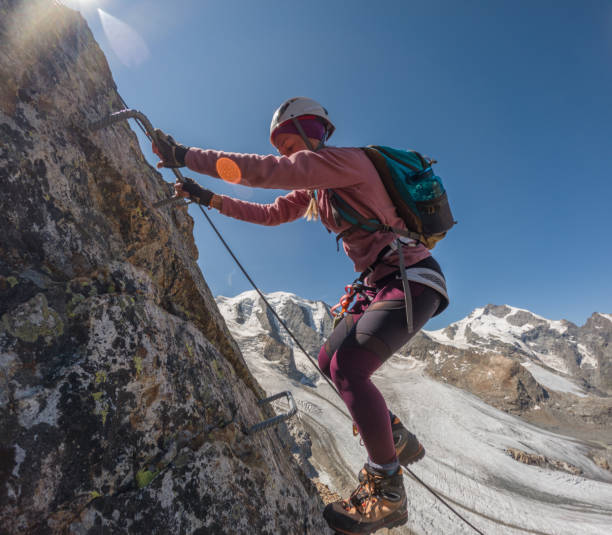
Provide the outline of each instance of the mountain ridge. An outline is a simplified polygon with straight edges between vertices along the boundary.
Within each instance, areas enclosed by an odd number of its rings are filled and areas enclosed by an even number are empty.
[[[467,316],[440,329],[432,330],[424,329],[418,333],[416,339],[422,342],[411,342],[411,350],[422,351],[424,338],[443,346],[449,346],[455,349],[485,352],[493,352],[502,348],[517,357],[521,356],[557,373],[561,373],[586,382],[586,388],[593,389],[599,387],[612,391],[612,375],[607,372],[608,361],[612,362],[612,314],[594,312],[581,327],[565,319],[551,320],[522,308],[506,305],[487,304],[476,308]],[[321,332],[325,331],[324,318],[331,319],[330,306],[322,300],[311,300],[302,298],[290,292],[278,291],[267,294],[268,301],[282,310],[289,301],[301,306],[302,314],[311,314],[310,327]],[[255,290],[248,290],[232,297],[215,296],[217,303],[227,307],[240,306],[241,302],[261,299]],[[582,342],[585,334],[600,337],[601,347],[596,347],[594,351]],[[559,335],[556,345],[548,346],[540,340],[549,337],[551,332]],[[311,310],[312,302],[319,308],[315,325]],[[561,357],[549,353],[558,348],[562,349]],[[605,375],[597,377],[597,369],[605,368]],[[493,318],[486,323],[482,318]],[[595,376],[596,384],[590,384]],[[595,344],[591,339],[589,345]]]
[[[559,430],[576,437],[585,434],[597,440],[612,420],[611,376],[612,356],[612,315],[595,311],[580,328],[568,320],[550,320],[518,307],[488,304],[477,308],[465,317],[441,329],[419,331],[409,344],[397,352],[397,356],[414,358],[424,363],[426,372],[432,377],[471,392],[498,409],[517,415],[546,429]],[[237,341],[252,348],[253,344],[243,327],[238,331],[232,327],[232,307],[239,307],[247,300],[251,308],[257,303],[271,318],[266,331],[258,334],[261,342],[273,335],[275,341],[262,346],[265,354],[275,354],[278,362],[285,353],[290,363],[284,367],[289,377],[311,384],[317,380],[317,370],[304,359],[302,368],[298,365],[299,357],[286,351],[295,344],[266,308],[256,291],[250,290],[233,297],[217,296],[219,307]],[[320,347],[331,332],[332,317],[326,302],[304,299],[287,291],[269,293],[267,299],[280,315],[287,314],[286,322],[314,359]],[[307,330],[301,320],[306,314],[316,318]]]
[[[574,535],[578,533],[604,535],[608,528],[610,511],[604,503],[612,502],[611,405],[606,393],[583,383],[577,379],[528,360],[521,348],[505,341],[497,348],[513,349],[508,356],[483,343],[461,349],[433,341],[426,329],[385,363],[372,377],[390,407],[423,442],[428,455],[411,469],[430,486],[455,503],[469,520],[489,535],[534,532]],[[257,317],[268,317],[263,299],[253,290],[231,297],[217,296],[219,308],[255,376],[266,390],[291,389],[299,409],[298,417],[289,423],[295,441],[294,452],[320,489],[323,484],[344,497],[355,488],[355,474],[365,459],[365,452],[351,433],[351,423],[341,402],[276,320],[261,324]],[[286,292],[275,292],[265,297],[314,358],[333,325],[328,306],[322,301],[310,301]],[[407,478],[410,498],[409,524],[392,532],[400,534],[473,533],[437,503],[432,507],[431,494]],[[489,307],[502,319],[515,310]],[[519,322],[524,326],[539,319],[523,315]],[[276,340],[274,344],[262,345],[264,337]],[[572,509],[571,519],[563,512]],[[531,372],[538,367],[537,378]]]

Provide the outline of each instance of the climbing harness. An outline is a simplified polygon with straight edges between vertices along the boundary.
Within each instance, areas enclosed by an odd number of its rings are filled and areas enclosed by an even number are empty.
[[[403,243],[398,236],[392,246],[387,246],[380,251],[376,259],[352,284],[345,287],[346,294],[341,297],[339,303],[330,309],[330,311],[334,317],[334,328],[338,325],[345,315],[356,294],[360,294],[368,303],[373,299],[366,292],[366,290],[375,291],[376,287],[371,287],[364,285],[364,281],[368,274],[373,272],[376,265],[383,261],[383,258],[394,249],[398,251],[399,263],[399,271],[403,286],[405,298],[405,305],[408,333],[413,332],[412,297],[410,291],[403,254],[401,254],[401,248]],[[340,312],[335,311],[340,308]]]
[[[268,309],[278,321],[298,347],[309,360],[335,393],[339,396],[339,393],[332,381],[322,373],[314,359],[293,334],[286,324],[279,316],[239,261],[210,218],[199,204],[198,205],[202,213],[228,252],[251,285],[262,299]],[[113,124],[119,121],[131,118],[135,119],[139,127],[151,141],[156,141],[155,132],[151,124],[144,114],[136,110],[128,109],[127,105],[120,96],[125,109],[113,114],[106,118],[91,124],[89,130],[97,130]],[[297,412],[297,408],[291,395],[288,391],[257,401],[261,405],[286,396],[290,407],[288,412],[269,419],[254,425],[246,432],[252,434],[275,425],[291,417]],[[423,481],[408,467],[404,466],[405,472],[420,484],[462,521],[480,535],[485,535],[472,524],[436,492]],[[159,207],[184,201],[184,198],[172,198],[157,203],[153,206]],[[179,182],[183,183],[185,179],[178,169],[171,168]],[[389,248],[384,248],[378,256],[377,261],[389,252]],[[346,418],[352,421],[352,417],[345,411],[338,409]],[[361,283],[374,264],[360,276]],[[347,307],[357,291],[356,289],[350,297],[350,301],[346,303]]]
[[[398,236],[396,242],[399,262],[400,272],[404,293],[406,316],[408,333],[412,333],[413,331],[412,297],[406,273],[404,254],[402,250],[401,243]]]
[[[358,278],[349,285],[345,286],[345,290],[346,294],[342,296],[337,304],[329,309],[334,318],[334,329],[347,312],[355,296],[359,294],[369,303],[372,299],[365,291],[375,291],[376,288],[364,285],[364,281],[368,274],[372,273],[374,269],[392,249],[390,246],[385,246],[378,254],[376,259],[367,269],[362,272]],[[339,308],[341,312],[336,312]]]
[[[374,291],[374,287],[365,286],[361,280],[357,279],[352,284],[345,286],[345,294],[340,298],[339,303],[330,308],[330,312],[334,318],[333,323],[333,327],[335,328],[339,322],[343,319],[356,295],[359,294],[369,303],[372,299],[366,292],[367,290]],[[341,311],[337,312],[338,308]]]
[[[339,303],[330,308],[330,312],[334,318],[334,328],[336,327],[338,322],[343,318],[352,302],[357,291],[354,282],[353,284],[345,286],[345,294],[340,298]],[[335,311],[340,307],[340,313]]]

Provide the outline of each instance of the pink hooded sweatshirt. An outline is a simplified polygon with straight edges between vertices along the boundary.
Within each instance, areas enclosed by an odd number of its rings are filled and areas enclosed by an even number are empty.
[[[342,198],[367,219],[375,218],[384,224],[400,228],[406,228],[396,211],[373,164],[361,149],[326,147],[317,152],[303,150],[288,156],[242,154],[192,148],[187,152],[185,163],[190,170],[219,178],[218,163],[220,159],[229,159],[239,168],[241,177],[238,183],[248,186],[275,189],[293,189],[287,195],[279,197],[271,204],[258,204],[222,196],[221,213],[234,218],[263,225],[276,225],[298,219],[304,215],[310,202],[312,192],[316,192],[321,221],[326,228],[337,234],[352,226],[344,220],[334,221],[328,188],[334,189]],[[352,261],[357,272],[364,271],[373,263],[382,249],[393,242],[396,236],[390,232],[369,232],[358,229],[343,238],[343,249]],[[431,256],[426,247],[414,241],[411,246],[403,247],[405,262],[407,267]],[[397,269],[380,263],[367,279],[371,283]],[[393,252],[385,258],[385,262],[397,266],[397,253]]]

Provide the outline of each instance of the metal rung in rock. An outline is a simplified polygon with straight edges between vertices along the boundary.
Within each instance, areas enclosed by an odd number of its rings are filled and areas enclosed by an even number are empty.
[[[297,413],[297,407],[290,391],[284,391],[267,398],[263,399],[258,402],[259,406],[269,403],[286,395],[289,405],[289,409],[287,412],[263,421],[251,427],[247,432],[247,434],[253,434],[268,428],[273,427],[290,418]]]
[[[105,118],[90,124],[88,128],[92,131],[95,131],[111,125],[120,121],[132,118],[138,120],[144,127],[148,135],[155,141],[156,137],[153,126],[145,115],[140,111],[132,109],[126,109],[114,113]]]
[[[130,109],[126,109],[118,112],[114,113],[107,117],[98,121],[92,123],[88,126],[90,131],[96,131],[109,126],[120,121],[126,120],[131,118],[134,119],[142,125],[151,141],[156,142],[157,138],[153,126],[146,116],[141,111]],[[170,204],[179,204],[183,205],[189,203],[184,203],[185,199],[181,197],[173,197],[153,204],[153,207],[158,208]],[[185,179],[181,172],[176,168],[171,168],[172,171],[179,182],[183,183]]]

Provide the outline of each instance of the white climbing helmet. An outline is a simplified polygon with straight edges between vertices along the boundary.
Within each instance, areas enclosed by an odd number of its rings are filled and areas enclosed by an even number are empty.
[[[326,139],[329,139],[334,131],[335,127],[329,118],[327,110],[320,104],[314,100],[304,97],[297,97],[286,100],[274,113],[270,127],[270,139],[272,143],[273,132],[285,122],[294,118],[306,115],[312,115],[320,118],[324,121],[326,128]]]

